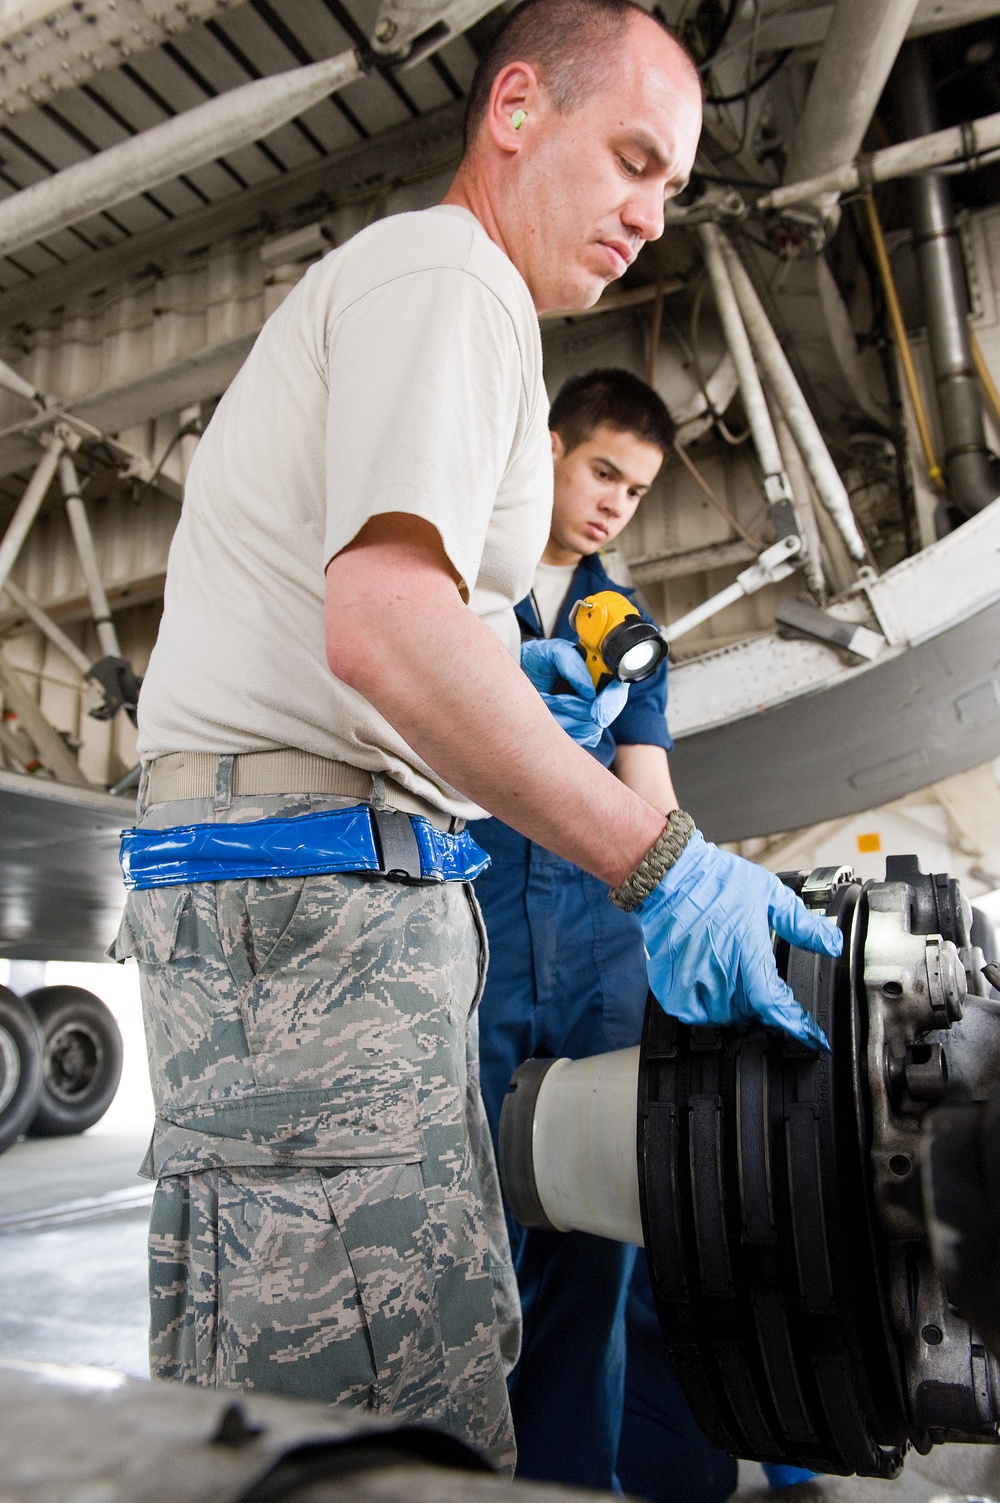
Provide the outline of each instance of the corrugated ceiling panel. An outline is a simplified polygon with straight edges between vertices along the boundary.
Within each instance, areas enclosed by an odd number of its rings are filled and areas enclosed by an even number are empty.
[[[405,83],[408,94],[422,113],[426,113],[451,101],[456,96],[434,69],[429,62],[424,62],[405,74]]]
[[[464,93],[468,92],[477,63],[477,56],[467,39],[462,36],[454,39],[445,45],[438,55],[446,65]]]
[[[70,134],[49,118],[43,110],[34,110],[18,117],[14,123],[5,128],[4,135],[13,144],[19,144],[22,150],[33,157],[46,172],[62,169],[92,154],[79,144]]]
[[[36,244],[22,248],[13,258],[7,258],[5,265],[14,264],[22,271],[32,276],[39,275],[52,270],[53,266],[57,264],[56,258],[41,245]]]

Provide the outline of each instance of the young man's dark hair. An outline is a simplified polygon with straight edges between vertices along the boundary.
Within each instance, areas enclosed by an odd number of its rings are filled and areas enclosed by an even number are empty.
[[[626,432],[660,448],[665,457],[673,450],[676,429],[665,404],[650,386],[627,370],[605,367],[568,379],[561,388],[550,408],[549,429],[559,434],[568,453],[587,440],[601,424],[619,432]]]
[[[632,14],[649,15],[632,0],[524,0],[505,19],[492,38],[478,64],[470,87],[465,114],[465,144],[470,145],[485,114],[494,78],[509,63],[522,60],[535,66],[557,109],[564,111],[576,109],[606,81],[608,53],[623,35]],[[681,46],[689,61],[692,74],[700,81],[696,65]]]

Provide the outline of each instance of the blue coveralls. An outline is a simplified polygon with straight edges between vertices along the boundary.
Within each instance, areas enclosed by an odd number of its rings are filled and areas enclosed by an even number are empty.
[[[720,1503],[736,1486],[736,1463],[707,1445],[694,1422],[660,1342],[644,1258],[633,1248],[581,1233],[528,1232],[508,1216],[524,1318],[522,1356],[509,1382],[518,1450],[518,1476],[628,1492],[661,1503]],[[493,819],[471,824],[471,834],[491,855],[493,865],[475,883],[491,942],[489,970],[479,1016],[482,1092],[495,1143],[503,1098],[515,1067],[530,1056],[585,1057],[638,1044],[648,988],[640,923],[608,902],[607,885]],[[630,690],[628,703],[592,754],[609,767],[619,743],[672,746],[665,719],[666,667]],[[552,634],[573,640],[568,611],[575,601],[602,589],[625,591],[608,577],[597,555],[579,563]],[[516,607],[523,638],[544,635],[530,596]]]

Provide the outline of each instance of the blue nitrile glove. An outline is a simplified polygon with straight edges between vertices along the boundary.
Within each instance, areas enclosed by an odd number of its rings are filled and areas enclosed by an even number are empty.
[[[647,950],[647,970],[651,989],[667,1013],[685,1022],[700,1025],[740,1025],[757,1019],[815,1047],[830,1048],[822,1029],[804,1012],[776,971],[769,928],[797,948],[838,956],[843,944],[841,932],[832,920],[808,910],[798,897],[768,870],[715,847],[696,830],[679,858],[638,910]]]
[[[785,1464],[763,1463],[763,1469],[767,1477],[771,1490],[779,1490],[817,1479],[818,1474],[807,1469]]]
[[[624,708],[628,695],[629,684],[614,680],[597,695],[589,670],[573,644],[564,638],[526,640],[521,646],[521,666],[559,724],[580,746],[593,747],[599,743],[604,731]],[[573,693],[553,693],[560,678],[572,685]]]

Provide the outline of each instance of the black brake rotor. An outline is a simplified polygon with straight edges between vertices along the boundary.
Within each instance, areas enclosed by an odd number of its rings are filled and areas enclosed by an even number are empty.
[[[921,934],[934,930],[960,945],[961,894],[920,873],[915,863],[894,873],[897,883],[859,885],[846,870],[785,878],[838,921],[846,939],[840,960],[776,946],[778,968],[829,1037],[832,1052],[820,1054],[762,1027],[744,1032],[679,1024],[650,999],[645,1020],[638,1093],[639,1179],[646,1247],[663,1335],[696,1419],[712,1443],[749,1460],[795,1462],[814,1471],[890,1478],[898,1471],[908,1444],[925,1451],[937,1439],[996,1439],[996,1371],[974,1368],[982,1353],[953,1309],[942,1317],[951,1346],[948,1368],[941,1348],[928,1347],[918,1312],[941,1286],[928,1290],[926,1243],[906,1241],[921,1218],[918,1165],[908,1146],[925,1104],[897,1094],[890,1102],[887,1080],[869,1057],[869,1008],[886,1006],[898,1022],[922,985],[905,968],[873,994],[871,956],[866,951],[870,903],[888,905],[900,935],[896,949],[923,954]],[[894,1132],[908,1151],[889,1155],[880,1177],[873,1145],[894,1143]],[[914,1045],[907,1053],[912,1081],[922,1080],[922,1056]],[[915,1269],[920,1288],[906,1289],[907,1269]]]

